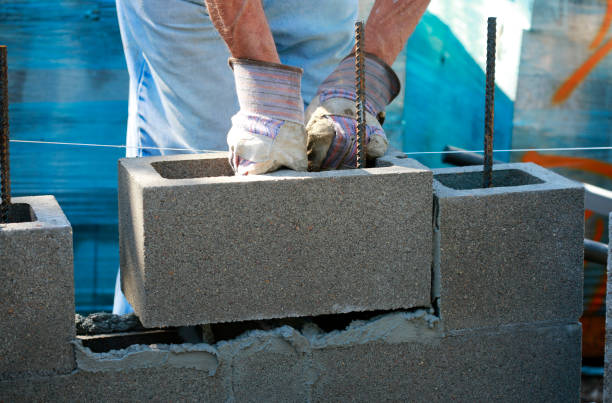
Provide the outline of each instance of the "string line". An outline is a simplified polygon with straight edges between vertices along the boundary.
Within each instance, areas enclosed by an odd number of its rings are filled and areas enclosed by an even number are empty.
[[[96,147],[109,148],[132,149],[148,149],[161,150],[180,151],[203,152],[218,152],[218,150],[208,150],[200,149],[180,148],[160,147],[138,146],[118,145],[106,144],[84,143],[63,142],[51,141],[21,140],[11,139],[10,142],[19,143],[47,144],[54,145],[79,146]]]
[[[204,153],[217,152],[220,150],[193,149],[187,148],[156,147],[119,145],[107,144],[83,143],[48,141],[26,140],[21,140],[11,139],[10,142],[17,143],[47,144],[52,145],[80,146],[109,148],[132,149],[147,149],[156,150],[179,151],[200,152]],[[572,147],[540,148],[499,149],[493,151],[494,153],[507,152],[551,151],[584,151],[607,150],[612,150],[612,146],[600,146],[596,147]],[[403,154],[410,155],[445,154],[478,153],[484,153],[484,150],[466,150],[458,151],[454,150],[450,151],[422,151],[406,152]]]

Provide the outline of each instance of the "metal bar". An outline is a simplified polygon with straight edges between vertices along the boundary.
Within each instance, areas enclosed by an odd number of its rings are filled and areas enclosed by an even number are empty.
[[[612,191],[586,183],[584,183],[585,189],[585,209],[590,210],[603,215],[608,216],[612,210]]]
[[[484,146],[485,154],[483,172],[483,188],[492,186],[493,145],[494,123],[494,103],[495,81],[496,24],[496,17],[488,17],[487,42],[486,77],[485,102],[485,135]]]
[[[365,148],[366,142],[365,93],[365,77],[364,54],[364,35],[363,22],[359,21],[355,23],[355,71],[356,103],[356,117],[357,122],[356,145],[357,149],[356,158],[356,168],[366,168],[366,152]]]
[[[458,147],[448,145],[444,147],[444,151],[452,151],[457,153],[442,154],[442,162],[445,163],[457,166],[463,166],[484,165],[484,156],[477,153],[471,152]],[[504,162],[497,160],[493,160],[494,165],[495,164],[503,163]]]
[[[9,132],[8,99],[8,84],[7,61],[7,46],[0,46],[0,223],[4,223],[8,222],[8,211],[11,201],[9,158]]]
[[[588,261],[605,265],[607,264],[608,254],[608,245],[595,241],[587,239],[584,239],[584,259]]]

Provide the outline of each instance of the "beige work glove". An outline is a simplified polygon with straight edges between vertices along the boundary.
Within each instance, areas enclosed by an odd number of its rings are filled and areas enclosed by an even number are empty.
[[[237,175],[260,174],[276,170],[283,166],[294,170],[305,171],[307,167],[306,146],[306,136],[303,123],[304,119],[304,106],[300,89],[302,69],[284,65],[244,59],[230,58],[229,63],[234,73],[240,111],[232,117],[232,127],[227,136],[231,165]]]
[[[355,167],[356,159],[356,134],[357,128],[355,99],[355,58],[352,54],[347,56],[318,88],[317,94],[308,107],[305,114],[308,139],[307,150],[309,170],[314,171]],[[383,115],[384,109],[399,93],[400,85],[398,78],[390,67],[376,56],[366,53],[365,60],[366,156],[369,160],[384,155],[388,146],[388,141],[378,118]]]

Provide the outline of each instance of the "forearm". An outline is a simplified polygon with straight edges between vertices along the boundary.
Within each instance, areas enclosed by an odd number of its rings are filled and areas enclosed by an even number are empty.
[[[260,0],[205,0],[208,11],[213,24],[228,47],[232,56],[238,58],[245,58],[276,63],[280,63],[280,61],[268,23]]]
[[[390,66],[393,63],[420,20],[431,0],[376,0],[366,23],[365,32],[365,51],[377,56]]]

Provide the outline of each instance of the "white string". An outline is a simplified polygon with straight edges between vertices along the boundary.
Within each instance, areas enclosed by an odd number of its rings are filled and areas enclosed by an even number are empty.
[[[159,147],[137,146],[117,145],[86,143],[61,142],[49,141],[21,140],[11,139],[10,142],[21,143],[47,144],[56,145],[80,146],[95,147],[111,148],[134,149],[146,149],[163,150],[180,151],[203,152],[218,152],[218,150],[191,149],[187,148],[177,148]]]
[[[540,151],[580,151],[603,150],[612,150],[612,146],[603,146],[599,147],[584,147],[562,148],[535,148],[513,149],[501,149],[493,150],[493,152],[517,152]],[[448,151],[435,151],[413,152],[405,152],[404,154],[408,155],[425,154],[444,154],[467,153],[484,153],[484,150],[450,150]]]
[[[146,149],[159,150],[180,151],[201,152],[205,153],[218,152],[218,150],[192,149],[188,148],[153,147],[141,146],[113,145],[106,144],[84,143],[61,142],[49,141],[21,140],[11,139],[10,142],[21,143],[47,144],[54,145],[80,146],[95,147],[117,148],[128,149]],[[556,148],[533,148],[511,149],[503,149],[493,150],[493,152],[517,152],[540,151],[584,151],[607,150],[612,150],[612,146],[601,146],[597,147],[574,147],[564,148],[560,147]],[[405,152],[406,155],[446,154],[477,153],[484,153],[484,150],[465,150],[457,151],[454,150],[450,151],[425,151]]]

